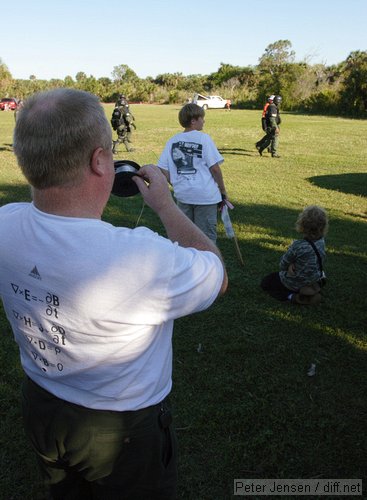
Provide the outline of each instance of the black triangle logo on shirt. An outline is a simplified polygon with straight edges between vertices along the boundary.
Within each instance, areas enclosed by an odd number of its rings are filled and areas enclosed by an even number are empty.
[[[29,276],[33,277],[33,278],[41,280],[42,279],[40,274],[39,274],[38,270],[36,266],[34,266],[34,267],[29,274]]]

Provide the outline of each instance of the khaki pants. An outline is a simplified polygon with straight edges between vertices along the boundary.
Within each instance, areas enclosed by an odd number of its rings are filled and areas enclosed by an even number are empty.
[[[217,222],[218,206],[217,204],[207,205],[200,205],[188,204],[177,201],[177,205],[180,209],[189,219],[193,222],[215,243],[217,238]]]

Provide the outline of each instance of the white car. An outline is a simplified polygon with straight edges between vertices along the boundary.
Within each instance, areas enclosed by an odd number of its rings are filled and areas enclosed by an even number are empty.
[[[206,96],[199,94],[195,94],[193,100],[191,101],[206,110],[207,109],[212,108],[216,109],[225,108],[227,100],[219,96]]]

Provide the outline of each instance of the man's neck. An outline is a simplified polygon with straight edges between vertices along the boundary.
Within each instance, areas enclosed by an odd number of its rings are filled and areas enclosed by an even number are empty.
[[[105,205],[99,200],[78,188],[53,187],[41,190],[33,189],[33,202],[36,208],[46,213],[67,217],[84,218],[90,218],[101,219],[103,211]]]

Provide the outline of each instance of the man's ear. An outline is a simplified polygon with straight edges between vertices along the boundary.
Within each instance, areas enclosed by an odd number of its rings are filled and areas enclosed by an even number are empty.
[[[103,156],[103,148],[99,147],[93,151],[92,156],[90,162],[90,167],[93,173],[99,176],[103,175],[105,171],[105,164]]]

